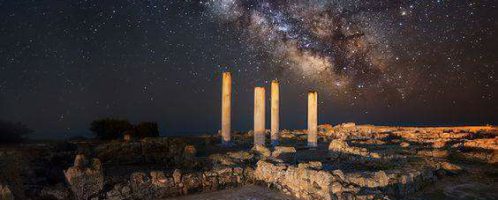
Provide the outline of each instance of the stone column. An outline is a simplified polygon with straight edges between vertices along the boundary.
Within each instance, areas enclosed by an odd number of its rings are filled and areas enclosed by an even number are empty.
[[[317,110],[317,102],[318,96],[316,91],[310,91],[308,94],[308,142],[308,146],[311,147],[316,147],[317,145],[317,125],[318,121]]]
[[[279,83],[276,79],[271,82],[271,144],[275,146],[279,144]]]
[[[253,128],[254,134],[254,146],[261,145],[265,146],[265,88],[263,87],[256,87],[254,93],[254,130]]]
[[[222,76],[222,100],[221,127],[222,145],[230,145],[231,139],[231,85],[231,76],[230,72],[224,72]]]

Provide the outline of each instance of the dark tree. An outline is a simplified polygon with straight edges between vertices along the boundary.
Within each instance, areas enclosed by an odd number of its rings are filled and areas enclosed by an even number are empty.
[[[150,137],[158,137],[159,135],[159,131],[157,123],[153,122],[141,122],[135,126],[135,137],[141,138]]]
[[[123,138],[122,137],[124,132],[128,130],[131,130],[133,127],[128,120],[120,119],[108,118],[104,118],[106,119],[101,119],[93,121],[91,124],[90,130],[95,134],[98,139],[106,140]]]
[[[22,142],[25,138],[26,135],[32,133],[33,131],[20,122],[16,123],[0,120],[0,143],[17,143]]]

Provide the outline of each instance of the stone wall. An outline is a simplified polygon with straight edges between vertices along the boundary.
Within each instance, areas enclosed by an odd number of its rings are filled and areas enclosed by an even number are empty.
[[[237,187],[246,184],[252,180],[252,169],[239,167],[224,167],[207,171],[184,173],[177,169],[172,173],[168,173],[161,171],[153,171],[149,173],[141,172],[137,172],[132,174],[128,183],[116,184],[111,191],[106,192],[106,199],[158,199],[202,192],[208,192],[215,191],[227,188]]]
[[[328,171],[320,169],[311,165],[301,165],[296,166],[273,162],[268,160],[260,160],[257,164],[254,174],[255,179],[259,181],[270,185],[280,190],[285,193],[301,199],[321,199],[325,200],[334,199],[376,199],[386,197],[392,197],[401,198],[421,189],[424,185],[434,181],[437,177],[433,174],[438,168],[427,168],[419,170],[408,170],[404,171],[400,170],[348,173],[344,173],[340,170]]]

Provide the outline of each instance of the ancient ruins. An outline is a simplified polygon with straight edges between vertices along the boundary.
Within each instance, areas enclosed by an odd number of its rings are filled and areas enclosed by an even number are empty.
[[[455,199],[496,198],[498,163],[498,129],[492,126],[438,127],[400,127],[360,125],[350,122],[337,125],[323,124],[318,126],[318,92],[308,92],[307,130],[287,130],[279,127],[279,84],[276,80],[271,83],[271,128],[267,131],[265,125],[265,87],[254,87],[254,127],[252,131],[244,132],[231,131],[231,73],[222,73],[221,132],[217,135],[147,138],[139,140],[126,139],[109,141],[75,140],[57,143],[25,144],[22,150],[6,147],[0,147],[0,199],[165,199],[169,198],[192,199],[229,199],[235,195],[230,193],[233,188],[254,190],[248,198],[273,199],[427,199],[438,198],[443,194],[448,198]],[[202,193],[202,197],[189,195]],[[267,140],[273,144],[264,146]],[[222,190],[222,194],[213,192]]]

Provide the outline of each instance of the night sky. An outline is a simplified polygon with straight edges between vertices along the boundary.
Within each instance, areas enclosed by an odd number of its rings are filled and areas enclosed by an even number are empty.
[[[91,120],[104,117],[128,118],[132,121],[155,121],[159,123],[161,135],[215,132],[220,128],[221,72],[229,70],[233,75],[232,127],[236,130],[248,130],[252,128],[253,86],[266,86],[269,101],[269,82],[277,78],[281,84],[281,127],[289,129],[306,128],[306,95],[308,90],[317,90],[319,95],[319,123],[338,123],[350,121],[383,125],[437,125],[498,124],[498,103],[496,99],[498,90],[498,39],[497,2],[493,0],[473,1],[460,0],[456,1],[435,0],[415,1],[368,0],[207,0],[203,1],[157,0],[134,1],[130,0],[82,1],[32,0],[0,0],[0,119],[25,123],[35,131],[33,138],[66,138],[80,135],[91,136],[88,130]]]

